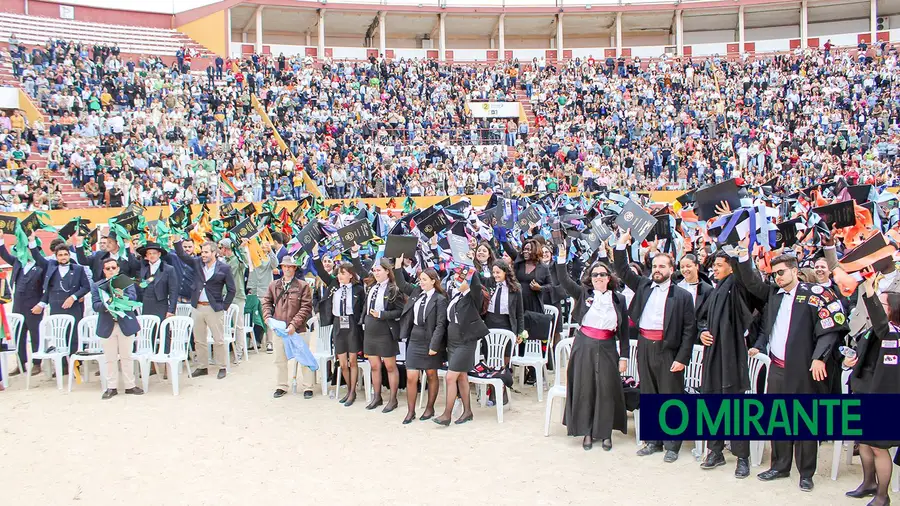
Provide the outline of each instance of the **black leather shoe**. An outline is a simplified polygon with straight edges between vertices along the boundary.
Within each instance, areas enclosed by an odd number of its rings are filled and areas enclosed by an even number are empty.
[[[714,469],[716,467],[722,466],[726,464],[726,461],[723,454],[718,452],[709,451],[706,456],[704,460],[700,463],[700,468],[706,470]]]
[[[344,404],[345,407],[349,407],[353,405],[355,401],[356,397],[355,392],[352,397],[348,397]]]
[[[449,426],[450,424],[450,419],[442,420],[438,418],[434,418],[433,421],[435,423],[442,426]]]
[[[871,500],[867,505],[868,506],[888,506],[891,504],[890,497],[888,496],[883,499],[883,500],[879,498],[877,496]]]
[[[664,462],[667,463],[672,463],[678,460],[679,454],[676,452],[672,450],[667,450],[664,457]]]
[[[420,417],[419,418],[420,421],[425,421],[433,418],[434,417],[434,413],[430,413],[432,414],[424,414]]]
[[[402,422],[402,424],[406,425],[411,423],[411,422],[415,420],[415,413],[408,413],[407,415]]]
[[[604,451],[610,451],[612,448],[612,443],[611,439],[603,439],[601,443],[601,446]]]
[[[109,399],[118,394],[117,389],[107,389],[102,395],[102,400],[105,400]]]
[[[144,393],[143,389],[139,387],[132,387],[134,388],[127,389],[125,390],[125,394],[134,395],[143,395]]]
[[[585,451],[592,450],[593,440],[590,436],[585,436],[583,440],[582,446]]]
[[[857,489],[845,493],[846,497],[857,498],[863,498],[876,495],[877,488],[863,488],[863,485],[860,485]]]
[[[288,392],[282,389],[278,389],[273,393],[273,397],[277,399],[282,397]]]
[[[305,391],[303,395],[304,399],[312,399],[313,397],[313,392],[311,391]]]
[[[223,368],[219,370],[217,374],[217,379],[223,379],[225,378],[227,373],[226,369]]]
[[[734,474],[735,478],[742,479],[749,477],[750,470],[749,459],[745,458],[738,458]]]
[[[812,478],[801,478],[799,484],[800,490],[806,492],[810,492],[814,489],[814,484]]]
[[[470,413],[470,414],[466,416],[462,416],[454,422],[454,424],[459,425],[461,425],[473,420],[474,419],[473,414]]]
[[[758,474],[757,476],[759,480],[764,481],[771,481],[777,479],[788,478],[790,473],[783,473],[773,469],[769,469]]]
[[[650,444],[648,444],[636,452],[636,456],[646,456],[663,451],[663,447],[661,446]]]
[[[208,375],[208,369],[204,368],[200,369],[200,368],[196,369],[195,369],[191,375],[192,378],[201,376],[205,376]]]
[[[365,410],[372,410],[379,406],[383,405],[383,400],[379,397],[374,398],[371,403],[366,406]]]

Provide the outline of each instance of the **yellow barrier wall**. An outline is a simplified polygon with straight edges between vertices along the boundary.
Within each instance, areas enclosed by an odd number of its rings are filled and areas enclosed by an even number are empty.
[[[30,98],[23,90],[19,89],[18,91],[19,95],[19,107],[24,113],[29,122],[32,123],[39,119],[43,120],[42,115]]]
[[[219,11],[177,27],[177,30],[187,35],[197,42],[201,44],[217,55],[227,57],[227,43],[225,31],[226,21],[226,10],[219,10]]]

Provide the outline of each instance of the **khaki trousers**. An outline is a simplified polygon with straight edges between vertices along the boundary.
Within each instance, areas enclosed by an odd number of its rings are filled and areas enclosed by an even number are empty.
[[[193,313],[194,325],[193,333],[197,358],[197,368],[204,369],[209,367],[209,356],[207,334],[208,329],[213,339],[213,364],[225,369],[227,357],[225,353],[224,338],[224,311],[216,312],[208,305],[199,304]]]
[[[134,365],[132,361],[132,351],[134,340],[134,336],[126,336],[121,330],[117,322],[109,338],[101,340],[101,342],[106,363],[106,375],[107,389],[118,389],[118,376],[119,364],[120,360],[122,364],[122,374],[125,388],[130,389],[135,387]]]
[[[245,344],[244,333],[244,322],[245,300],[235,299],[232,303],[238,307],[234,337],[235,339],[235,345],[236,356],[243,357]]]
[[[294,377],[295,369],[291,371],[289,378],[288,364],[283,341],[284,340],[270,329],[267,332],[267,337],[273,345],[275,355],[276,375],[276,389],[281,389],[288,392],[288,385],[290,378]],[[301,372],[298,386],[298,390],[303,392],[308,391],[313,391],[315,382],[315,373],[307,367],[303,366],[299,366]],[[312,333],[309,332],[301,334],[309,348],[314,352],[315,341],[312,337]]]

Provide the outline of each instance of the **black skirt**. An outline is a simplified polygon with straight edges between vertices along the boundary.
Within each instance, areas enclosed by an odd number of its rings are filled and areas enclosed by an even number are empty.
[[[427,335],[425,327],[420,325],[414,325],[407,345],[406,358],[406,364],[407,370],[421,370],[438,369],[442,366],[445,359],[445,355],[442,350],[437,350],[437,355],[429,355],[430,337],[432,336]]]
[[[357,354],[362,348],[358,336],[351,332],[351,329],[340,329],[339,321],[336,320],[332,329],[332,335],[335,353],[339,355],[344,353]]]
[[[363,346],[363,350],[366,355],[381,357],[395,357],[399,352],[398,342],[394,339],[387,321],[374,318],[367,314],[365,322],[365,326]]]
[[[475,361],[475,351],[477,341],[470,341],[466,342],[463,338],[460,325],[452,322],[450,322],[447,329],[448,335],[447,345],[448,361],[448,371],[467,373],[474,367]]]
[[[618,356],[615,339],[600,340],[587,337],[580,331],[576,333],[568,365],[566,405],[563,422],[567,426],[568,436],[589,436],[599,440],[610,438],[613,429],[627,434],[627,417],[621,377],[618,368]]]

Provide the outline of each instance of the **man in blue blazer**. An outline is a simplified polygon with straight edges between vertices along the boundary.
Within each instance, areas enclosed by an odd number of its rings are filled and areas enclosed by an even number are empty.
[[[122,373],[126,394],[141,395],[145,392],[135,384],[134,368],[131,356],[135,335],[141,330],[134,311],[126,311],[123,317],[119,317],[111,313],[101,297],[108,297],[107,293],[100,294],[100,286],[105,283],[102,281],[91,285],[92,305],[98,316],[97,335],[103,339],[102,344],[106,365],[106,373],[107,389],[102,395],[103,400],[109,399],[117,394],[119,361],[122,363]],[[102,270],[105,280],[109,280],[119,274],[120,269],[118,260],[114,258],[107,258],[102,265]],[[138,298],[133,284],[124,289],[124,294],[127,299],[134,301]]]
[[[43,294],[40,304],[41,312],[49,306],[51,314],[67,314],[74,317],[76,324],[84,315],[84,308],[83,299],[90,291],[90,281],[84,269],[79,265],[71,261],[70,251],[65,244],[59,244],[54,251],[55,259],[46,260],[38,248],[32,249],[32,255],[36,263],[43,268],[46,273],[43,280]],[[71,355],[77,351],[78,342],[71,330],[69,337]],[[67,361],[63,369],[67,371]]]
[[[26,350],[28,333],[31,337],[32,352],[37,352],[39,324],[41,320],[41,310],[40,303],[43,293],[44,268],[31,259],[24,265],[8,251],[4,244],[0,240],[0,258],[13,266],[10,278],[13,287],[12,294],[12,312],[24,316],[24,324],[17,345],[17,351],[22,367],[27,367],[28,354]],[[33,375],[41,374],[40,361],[35,359],[31,370]],[[21,370],[12,371],[11,376],[19,374]],[[29,247],[36,247],[35,243],[29,243]]]
[[[236,294],[236,287],[232,272],[229,266],[223,262],[217,260],[217,244],[208,241],[202,244],[200,258],[186,254],[180,241],[175,244],[176,255],[186,264],[192,266],[195,274],[191,303],[193,309],[194,326],[193,334],[199,367],[192,373],[192,377],[207,375],[209,359],[207,344],[207,329],[213,335],[213,361],[220,366],[217,377],[222,380],[226,375],[227,352],[224,342],[224,313],[232,303]],[[239,314],[239,319],[244,316]]]

